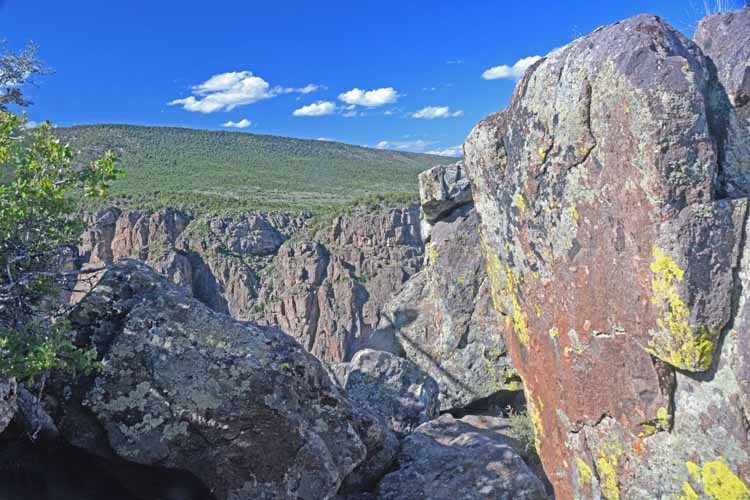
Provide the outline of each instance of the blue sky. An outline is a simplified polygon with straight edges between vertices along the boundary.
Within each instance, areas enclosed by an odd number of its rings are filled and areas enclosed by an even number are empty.
[[[30,120],[48,119],[61,126],[97,123],[121,123],[232,130],[316,139],[325,138],[355,144],[418,151],[447,151],[461,144],[475,122],[506,105],[515,83],[513,65],[527,57],[540,56],[602,25],[643,12],[656,13],[687,34],[700,17],[701,0],[515,2],[490,1],[297,1],[87,0],[0,0],[0,36],[16,49],[30,39],[39,45],[40,55],[55,72],[30,92],[35,104],[28,112]]]

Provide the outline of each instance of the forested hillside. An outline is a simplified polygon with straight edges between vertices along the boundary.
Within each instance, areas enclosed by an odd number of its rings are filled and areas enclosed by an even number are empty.
[[[85,161],[110,149],[120,156],[120,164],[126,175],[114,183],[110,201],[122,205],[157,208],[168,206],[210,212],[232,209],[300,209],[317,211],[374,195],[396,198],[416,198],[418,173],[437,164],[451,161],[444,157],[373,149],[326,141],[308,140],[233,132],[223,132],[175,128],[120,125],[95,125],[57,129],[59,136],[82,154],[78,157]]]

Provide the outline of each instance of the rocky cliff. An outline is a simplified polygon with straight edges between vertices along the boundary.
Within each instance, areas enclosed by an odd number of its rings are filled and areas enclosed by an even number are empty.
[[[382,308],[421,267],[423,248],[420,238],[419,208],[415,205],[408,208],[394,208],[371,211],[360,210],[348,215],[339,215],[300,232],[281,248],[259,290],[258,310],[253,319],[262,324],[276,325],[296,338],[311,352],[321,359],[332,362],[349,361],[357,351],[369,347],[387,350],[395,349],[392,340],[380,334],[377,328],[382,316]]]
[[[481,221],[481,234],[493,298],[515,366],[522,375],[539,451],[558,498],[652,499],[657,498],[747,498],[750,467],[747,415],[746,310],[750,257],[746,243],[749,145],[744,90],[750,41],[750,16],[745,12],[708,18],[698,27],[695,44],[657,17],[644,15],[601,28],[547,55],[529,69],[517,86],[508,108],[479,122],[464,144],[466,166]]]

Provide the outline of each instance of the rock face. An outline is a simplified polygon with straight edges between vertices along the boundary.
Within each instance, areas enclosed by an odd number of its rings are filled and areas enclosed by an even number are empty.
[[[13,418],[17,410],[17,389],[15,379],[2,379],[0,382],[0,434],[4,431]]]
[[[237,319],[245,320],[250,317],[260,283],[259,274],[271,261],[283,242],[301,227],[309,216],[305,214],[265,213],[252,213],[236,216],[195,219],[184,213],[170,209],[153,212],[110,209],[88,217],[88,225],[79,250],[84,268],[94,268],[126,258],[141,259],[176,284],[190,288],[194,296],[216,311],[230,314]],[[91,286],[84,286],[84,293]]]
[[[287,336],[275,330],[256,327],[216,313],[139,262],[125,261],[106,272],[97,287],[80,303],[70,318],[82,345],[95,345],[104,365],[93,377],[82,377],[66,391],[58,419],[60,432],[71,444],[105,457],[112,455],[133,463],[188,471],[209,487],[217,499],[297,498],[302,499],[332,498],[348,475],[382,448],[387,431],[377,429],[378,420],[353,409],[333,384],[321,364]]]
[[[399,436],[403,436],[411,432],[421,424],[438,416],[438,384],[410,361],[387,352],[365,349],[356,353],[351,362],[339,364],[333,368],[338,381],[350,400],[373,413],[381,415],[391,429]]]
[[[419,498],[427,498],[435,500],[509,499],[520,500],[540,500],[548,498],[541,482],[529,469],[514,449],[512,440],[504,436],[501,431],[504,427],[500,419],[468,420],[457,420],[449,415],[444,415],[438,419],[424,424],[402,442],[402,448],[398,458],[399,469],[385,477],[378,487],[377,496],[380,500],[403,500]]]
[[[407,282],[401,292],[385,306],[380,329],[397,338],[405,355],[438,381],[440,388],[440,405],[443,410],[463,407],[500,391],[520,389],[519,379],[511,366],[504,340],[497,330],[498,317],[494,310],[478,233],[479,219],[472,202],[471,194],[460,162],[451,166],[438,166],[419,175],[423,220],[431,225],[427,237],[424,268]]]
[[[324,224],[323,228],[301,232],[281,248],[260,290],[255,321],[261,324],[276,325],[297,339],[307,350],[323,360],[333,362],[349,361],[356,352],[367,347],[392,351],[397,349],[392,340],[379,334],[377,328],[382,316],[382,308],[421,267],[423,247],[420,237],[418,206],[405,209],[392,209],[338,216]]]
[[[653,499],[677,496],[719,498],[726,487],[748,492],[742,478],[750,476],[750,453],[743,407],[743,343],[750,334],[736,315],[739,294],[749,284],[738,269],[749,265],[743,238],[747,216],[747,163],[726,151],[748,139],[740,128],[729,127],[737,117],[702,49],[654,16],[643,15],[601,29],[553,52],[530,68],[516,89],[509,108],[480,122],[465,142],[465,163],[482,223],[482,240],[496,309],[501,315],[514,366],[521,372],[540,454],[558,498]],[[749,46],[748,30],[735,28],[737,48]]]
[[[719,173],[727,196],[735,197],[744,195],[750,185],[750,49],[747,42],[750,38],[750,9],[746,8],[740,11],[723,13],[708,17],[701,21],[695,31],[695,41],[711,61],[709,68],[712,78],[718,78],[718,83],[709,97],[714,112],[708,116],[710,126],[714,129],[719,163],[723,167]]]

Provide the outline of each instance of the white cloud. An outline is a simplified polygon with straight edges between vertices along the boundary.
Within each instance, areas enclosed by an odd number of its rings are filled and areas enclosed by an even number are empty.
[[[232,121],[228,121],[222,124],[222,127],[233,128],[246,128],[251,126],[253,124],[250,120],[245,118],[237,122]]]
[[[307,94],[320,90],[325,90],[327,87],[321,85],[313,84],[309,84],[304,87],[295,90],[303,94]]]
[[[340,100],[350,105],[358,105],[366,107],[375,107],[396,102],[400,96],[396,90],[392,87],[386,87],[367,91],[357,88],[355,88],[338,96]]]
[[[215,75],[199,85],[192,87],[193,96],[170,101],[168,105],[181,105],[185,110],[207,114],[223,110],[230,111],[239,106],[250,104],[273,97],[275,94],[269,90],[271,86],[263,79],[254,75],[249,71],[242,71],[238,72],[231,72]]]
[[[32,129],[37,128],[40,124],[37,122],[32,120],[28,120],[24,125],[25,128],[28,129]]]
[[[505,79],[513,79],[517,80],[522,78],[526,70],[542,58],[539,56],[531,56],[518,60],[513,66],[503,65],[493,67],[483,72],[482,78],[486,80]]]
[[[319,102],[304,106],[293,111],[293,116],[301,117],[322,116],[333,114],[336,110],[336,106],[335,103],[328,101],[317,101]]]
[[[463,145],[456,145],[458,146],[447,147],[447,148],[428,151],[427,150],[426,154],[430,154],[442,156],[459,157],[463,156]]]
[[[422,140],[408,141],[388,141],[384,140],[377,143],[375,147],[378,149],[407,150],[413,150],[420,151],[436,143],[435,141],[426,141]]]
[[[428,119],[459,117],[465,113],[462,110],[452,111],[446,106],[428,106],[416,112],[411,115],[413,118]]]
[[[299,88],[289,87],[285,87],[277,86],[271,91],[275,94],[287,94],[292,93],[309,94],[321,90],[325,90],[328,88],[324,85],[313,84],[309,84],[304,87]]]
[[[334,139],[326,137],[320,137],[315,140],[327,142],[333,142],[334,140]]]
[[[360,114],[356,111],[352,110],[353,111],[346,111],[342,113],[342,116],[346,118],[353,118],[358,116]]]
[[[450,60],[446,61],[446,64],[451,65],[459,65],[464,64],[464,61],[460,59],[455,59],[457,60]]]
[[[201,84],[191,87],[192,95],[168,102],[169,106],[179,105],[187,111],[198,112],[206,114],[224,110],[230,111],[239,106],[250,104],[282,94],[296,93],[307,94],[327,88],[323,85],[309,84],[304,87],[298,88],[277,86],[272,88],[268,82],[249,71],[238,71],[218,74],[211,77]]]

